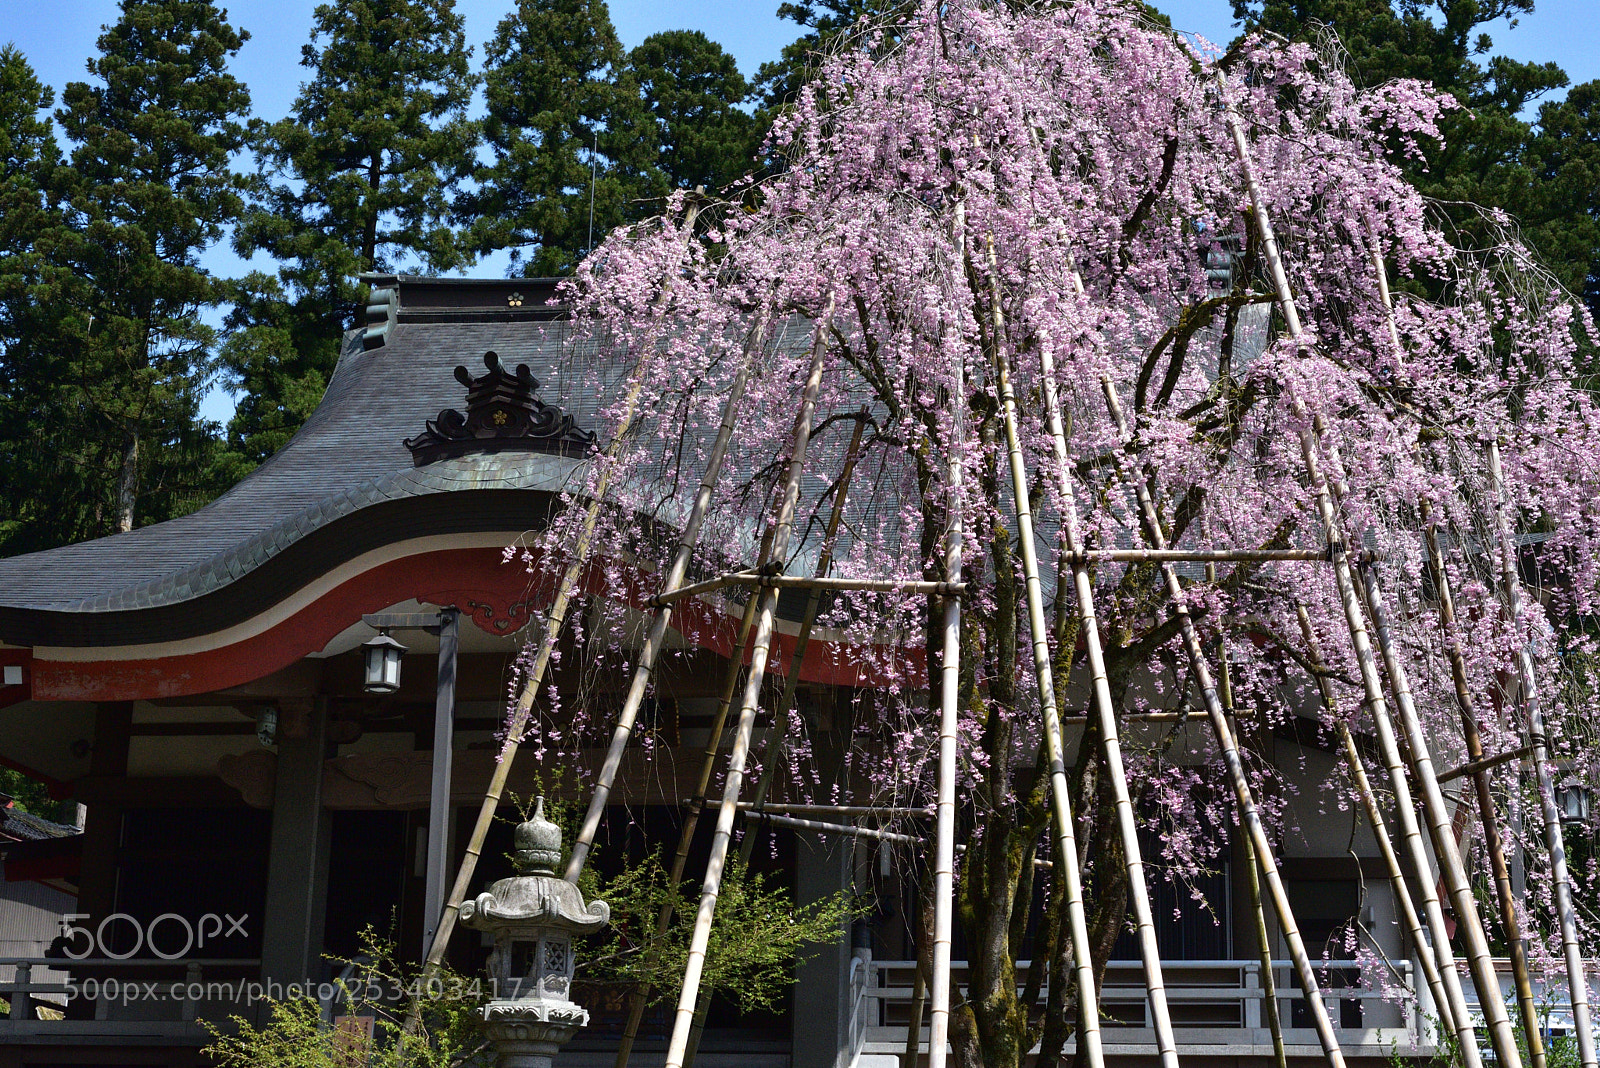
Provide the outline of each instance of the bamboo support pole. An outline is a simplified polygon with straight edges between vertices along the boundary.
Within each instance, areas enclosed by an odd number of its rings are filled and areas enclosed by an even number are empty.
[[[1247,833],[1242,842],[1245,854],[1249,896],[1261,969],[1262,997],[1277,1068],[1287,1068],[1287,1059],[1278,1002],[1271,941],[1263,901],[1256,848],[1252,839]],[[1230,666],[1225,639],[1218,638],[1218,695],[1231,732],[1236,739],[1238,735]],[[1207,564],[1207,582],[1214,586],[1218,577],[1215,565]]]
[[[670,624],[673,606],[669,602],[657,608],[639,657],[586,813],[570,854],[564,876],[567,881],[576,883],[584,867],[635,724],[637,713],[651,682],[656,659]],[[728,392],[718,432],[669,569],[662,582],[662,592],[669,593],[681,585],[697,543],[704,517],[711,503],[729,442],[733,433],[754,355],[764,344],[767,320],[764,315],[757,323],[745,345],[741,363]]]
[[[795,817],[764,810],[750,813],[751,817],[779,826],[816,832],[820,834],[858,838],[907,845],[924,845],[927,840],[923,837],[888,831],[884,829]],[[751,835],[747,830],[747,838]]]
[[[726,862],[753,727],[775,628],[777,590],[767,589],[760,594],[751,658],[723,795],[690,944],[683,981],[666,1058],[667,1068],[683,1068],[724,866]],[[833,315],[834,299],[831,295],[817,325],[809,373],[803,392],[786,482],[775,525],[771,556],[779,565],[787,557],[816,404],[826,360],[828,327]]]
[[[732,586],[746,586],[764,589],[786,589],[793,588],[822,591],[894,592],[933,596],[958,595],[964,592],[964,584],[958,583],[901,579],[883,579],[813,576],[764,575],[754,572],[737,572],[698,583],[681,587],[652,596],[647,603],[656,606],[666,606],[686,598],[717,591]]]
[[[1320,450],[1305,403],[1294,391],[1287,392],[1293,414],[1300,424],[1297,434],[1308,479],[1314,491],[1320,518],[1330,544],[1336,585],[1362,679],[1364,695],[1395,784],[1397,807],[1413,863],[1417,866],[1419,881],[1427,881],[1429,872],[1391,722],[1338,517],[1320,459]],[[1253,220],[1259,234],[1278,303],[1291,338],[1300,339],[1303,331],[1253,164],[1241,120],[1226,96],[1226,83],[1219,70],[1218,81],[1224,100],[1224,112],[1253,208]],[[1434,929],[1440,972],[1452,997],[1451,1007],[1467,1068],[1479,1068],[1481,1061],[1451,958],[1436,900],[1428,920]],[[1481,997],[1482,1008],[1491,1025],[1500,1068],[1522,1068],[1514,1040],[1505,1049],[1510,1033],[1509,1023],[1497,992]],[[1427,766],[1434,799],[1438,797],[1437,781],[1431,777],[1431,764]]]
[[[1477,723],[1477,714],[1455,628],[1455,609],[1449,580],[1435,529],[1429,521],[1429,503],[1425,500],[1420,504],[1427,564],[1437,592],[1440,632],[1444,639],[1468,754],[1487,851],[1490,858],[1501,922],[1508,948],[1524,1038],[1533,1068],[1546,1068],[1546,1056],[1532,991],[1525,946],[1500,835],[1499,826]],[[1389,337],[1397,362],[1404,362],[1405,353],[1399,333],[1381,249],[1375,244],[1371,252]],[[1335,470],[1338,489],[1343,490],[1342,471]]]
[[[822,587],[812,585],[805,605],[782,695],[773,710],[773,721],[762,748],[754,797],[748,808],[758,813],[762,812],[788,735],[785,718],[793,704],[812,631],[820,606]],[[824,543],[814,570],[816,577],[823,578],[831,566],[833,545],[842,520],[849,487],[859,456],[861,440],[866,424],[864,418],[857,420],[848,449],[824,536]],[[686,1068],[694,1063],[711,1003],[708,997],[698,1004],[691,1027],[685,1057]],[[748,825],[740,844],[738,857],[741,868],[748,868],[760,828]],[[740,802],[739,809],[745,809],[747,804]]]
[[[1445,644],[1470,763],[1477,765],[1471,771],[1486,851],[1490,860],[1502,928],[1506,939],[1523,1032],[1532,1068],[1546,1068],[1546,1055],[1531,982],[1524,938],[1503,845],[1487,767],[1483,765],[1484,751],[1477,723],[1477,713],[1455,627],[1456,619],[1453,595],[1436,531],[1429,523],[1426,504],[1422,515],[1428,567],[1437,592],[1439,624]]]
[[[742,676],[744,654],[754,622],[759,598],[751,597],[746,604],[736,641],[725,673],[723,689],[709,734],[694,795],[696,801],[686,812],[668,878],[667,886],[675,888],[681,884],[705,799],[708,795],[728,715]],[[626,1068],[652,989],[652,984],[647,980],[630,993],[629,1011],[614,1063],[614,1068]],[[661,947],[673,920],[675,895],[669,894],[659,912],[653,936],[646,953],[651,964],[659,959]],[[758,557],[758,566],[765,566],[769,559],[773,533],[769,530],[763,538]]]
[[[1002,342],[1005,331],[993,235],[988,236],[987,263],[992,309],[993,351],[1023,567],[1032,656],[1041,707],[1050,778],[1057,861],[1061,866],[1059,891],[1067,894],[1069,937],[1072,945],[1079,1005],[1079,1046],[1091,1068],[1102,1068],[1104,1062],[1099,1022],[1098,994],[1094,976],[1069,784],[1037,557],[1027,470],[1020,443],[1016,399]],[[1163,1068],[1177,1068],[1178,1060],[1135,823],[1118,741],[1115,712],[1105,672],[1087,570],[1081,563],[1074,565],[1080,614],[1095,680],[1095,703],[1103,733],[1103,753],[1114,797],[1132,897],[1159,1057]],[[1065,502],[1071,501],[1065,458],[1065,434],[1054,384],[1052,355],[1042,355],[1047,414]],[[1069,551],[1081,550],[1074,507],[1063,504],[1070,517]]]
[[[1149,548],[1088,550],[1063,553],[1064,558],[1070,563],[1119,562],[1147,563],[1152,562],[1203,562],[1208,564],[1283,561],[1328,561],[1327,549],[1178,549],[1163,547]]]
[[[921,1023],[924,1012],[927,988],[920,958],[914,975],[911,1005],[907,1028],[907,1034],[905,1048],[901,1063],[903,1068],[917,1068],[921,1042]]]
[[[468,894],[488,831],[492,824],[534,704],[588,560],[600,514],[616,464],[627,447],[628,436],[643,390],[647,365],[654,347],[645,347],[622,405],[622,414],[601,462],[600,474],[550,608],[538,650],[516,700],[492,776],[424,964],[424,976],[430,975],[440,966],[458,918],[460,906]],[[664,308],[674,278],[671,273],[655,303],[658,312]],[[691,235],[699,207],[691,204],[686,213],[684,230]],[[420,1020],[420,1000],[408,1018],[408,1033]]]
[[[1175,568],[1170,564],[1161,565],[1172,613],[1177,617],[1187,656],[1226,766],[1240,818],[1252,843],[1254,855],[1278,916],[1287,947],[1301,984],[1324,1055],[1332,1068],[1343,1068],[1344,1058],[1325,1003],[1321,997],[1314,968],[1297,925],[1266,830],[1255,803],[1241,757],[1216,688]],[[1165,534],[1146,480],[1136,473],[1132,480],[1146,537],[1157,548],[1165,548]],[[1131,433],[1114,384],[1109,378],[1101,379],[1108,410],[1121,437],[1128,441]]]
[[[933,922],[928,982],[930,1027],[929,1068],[945,1068],[949,1030],[956,818],[955,803],[960,695],[961,601],[958,596],[945,595],[941,617],[940,723],[937,755]],[[961,580],[964,534],[962,522],[962,406],[965,402],[965,373],[959,355],[952,373],[946,488],[948,523],[945,548],[944,578],[952,583]],[[959,199],[954,207],[953,235],[958,267],[965,269],[965,203]]]
[[[1441,785],[1464,776],[1475,775],[1479,772],[1491,769],[1502,764],[1525,758],[1531,755],[1532,749],[1527,745],[1512,751],[1483,757],[1468,762],[1439,774],[1438,779]]]
[[[772,824],[802,830],[807,830],[826,835],[834,835],[909,845],[926,845],[926,838],[876,828],[808,819],[783,815],[769,810],[763,810],[750,815]],[[1036,869],[1048,871],[1053,869],[1053,861],[1036,857],[1032,863]],[[955,848],[956,853],[965,852],[966,846],[958,843]],[[746,809],[745,805],[741,803],[741,809]]]
[[[1418,963],[1444,1028],[1452,1034],[1458,1034],[1453,1000],[1446,987],[1437,958],[1417,912],[1384,818],[1381,806],[1365,770],[1364,762],[1347,724],[1339,714],[1318,641],[1304,603],[1296,599],[1296,609],[1310,664],[1315,673],[1323,704],[1337,725],[1349,772],[1370,823],[1389,877],[1392,892],[1415,950]],[[1439,911],[1433,881],[1425,870],[1421,882],[1426,896],[1432,899],[1428,906],[1430,916]]]
[[[1596,1055],[1587,990],[1559,811],[1556,806],[1548,756],[1546,727],[1536,672],[1529,646],[1525,642],[1518,646],[1517,663],[1542,814],[1547,848],[1550,854],[1555,900],[1561,932],[1574,1026],[1582,1068],[1596,1068]],[[1521,584],[1515,560],[1507,517],[1504,484],[1498,442],[1491,439],[1486,451],[1503,599],[1514,628],[1522,626]]]
[[[828,805],[767,802],[758,806],[751,802],[740,801],[738,806],[741,811],[747,812],[759,807],[762,812],[804,817],[818,816],[896,818],[932,818],[935,814],[934,808],[890,807],[859,805]]]
[[[1498,1062],[1507,1068],[1521,1068],[1520,1054],[1502,995],[1475,898],[1458,847],[1454,827],[1434,770],[1426,736],[1410,690],[1407,675],[1391,633],[1385,597],[1377,570],[1369,565],[1362,567],[1369,611],[1411,757],[1411,771],[1419,786],[1439,868],[1466,948],[1469,968]]]

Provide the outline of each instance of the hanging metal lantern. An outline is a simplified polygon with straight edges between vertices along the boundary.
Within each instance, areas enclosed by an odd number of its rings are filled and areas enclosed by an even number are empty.
[[[1561,816],[1562,824],[1570,828],[1586,827],[1590,822],[1593,800],[1593,791],[1576,778],[1568,778],[1555,787],[1555,801]]]
[[[366,692],[384,694],[396,692],[400,687],[401,660],[408,649],[385,631],[362,644],[364,660],[364,688]]]

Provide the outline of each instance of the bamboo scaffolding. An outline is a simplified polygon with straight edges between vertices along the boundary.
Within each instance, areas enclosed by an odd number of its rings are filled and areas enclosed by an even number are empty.
[[[1439,626],[1445,644],[1470,763],[1475,764],[1470,773],[1475,790],[1485,849],[1489,856],[1503,931],[1506,940],[1525,1042],[1533,1068],[1546,1068],[1546,1055],[1531,983],[1524,938],[1503,846],[1480,733],[1477,713],[1455,627],[1456,619],[1453,595],[1436,531],[1430,523],[1426,504],[1422,515],[1427,564],[1437,592]]]
[[[657,656],[664,641],[673,611],[671,603],[662,603],[656,610],[639,657],[586,813],[570,854],[563,878],[575,884],[584,867],[635,724],[637,712],[650,685]],[[733,430],[755,353],[763,347],[768,318],[761,317],[743,348],[742,360],[727,395],[719,428],[673,559],[662,582],[662,592],[669,593],[681,585],[698,541],[703,521],[712,499]]]
[[[1535,771],[1547,848],[1550,854],[1555,901],[1560,924],[1574,1026],[1582,1068],[1596,1068],[1596,1053],[1588,1002],[1587,980],[1584,971],[1559,812],[1556,806],[1548,756],[1546,729],[1536,671],[1527,643],[1518,645],[1517,665],[1528,723],[1531,758]],[[1491,440],[1487,446],[1487,462],[1503,600],[1513,626],[1522,626],[1521,586],[1510,535],[1498,441]]]
[[[681,884],[704,801],[708,795],[728,714],[742,675],[744,654],[754,622],[759,599],[752,596],[745,607],[738,634],[724,677],[724,686],[709,734],[694,795],[696,803],[688,806],[668,878],[667,886],[675,888]],[[614,1068],[626,1068],[653,985],[647,980],[629,994],[629,1011],[614,1063]],[[675,895],[669,894],[659,911],[653,936],[646,953],[646,959],[653,964],[660,957],[660,948],[673,920]],[[764,567],[770,556],[772,533],[770,529],[763,537],[757,562]]]
[[[1364,694],[1395,786],[1398,809],[1409,850],[1421,882],[1429,880],[1429,868],[1411,805],[1411,798],[1360,603],[1344,537],[1320,458],[1320,448],[1305,404],[1294,391],[1287,392],[1292,412],[1300,424],[1297,434],[1308,479],[1314,491],[1321,522],[1329,540],[1336,585],[1361,676]],[[1276,299],[1291,338],[1301,339],[1303,331],[1253,164],[1241,120],[1226,95],[1226,81],[1219,70],[1218,79],[1225,115],[1254,211],[1253,216],[1274,286]],[[1451,996],[1451,1006],[1466,1068],[1479,1068],[1481,1060],[1449,952],[1448,939],[1436,899],[1428,920],[1434,931],[1441,975]],[[1514,1041],[1506,1048],[1511,1029],[1496,991],[1480,998],[1486,1018],[1503,1026],[1491,1027],[1501,1068],[1522,1068]],[[1430,777],[1437,798],[1437,782]]]
[[[1041,707],[1050,780],[1057,855],[1068,903],[1069,938],[1072,944],[1080,1012],[1079,1044],[1092,1068],[1103,1065],[1096,984],[1094,980],[1065,753],[1037,556],[1028,475],[1019,437],[1017,405],[1008,362],[1001,344],[1005,329],[993,234],[987,238],[987,266],[990,289],[992,345],[1024,575],[1032,658]],[[1084,579],[1077,589],[1092,663],[1096,663],[1096,701],[1104,734],[1103,753],[1116,804],[1158,1052],[1163,1068],[1177,1068],[1178,1059],[1137,836],[1098,637],[1087,573],[1081,563],[1073,570]],[[1058,434],[1063,458],[1065,436],[1059,416],[1059,400],[1050,389],[1045,400],[1053,434]],[[1069,549],[1081,549],[1081,540],[1069,540]],[[1060,478],[1066,479],[1066,467],[1061,463]]]
[[[952,926],[954,907],[955,803],[960,686],[961,598],[945,595],[941,621],[940,722],[937,759],[933,924],[929,969],[930,1017],[929,1068],[943,1068],[946,1061],[949,1029]],[[953,370],[953,387],[950,392],[951,411],[946,490],[949,523],[946,533],[944,579],[957,582],[962,574],[964,532],[962,524],[962,471],[960,450],[963,424],[961,406],[965,393],[964,367],[958,359]],[[959,199],[954,207],[953,236],[958,268],[965,270],[965,201]]]
[[[773,711],[773,720],[759,759],[759,775],[750,808],[759,814],[763,810],[787,736],[785,717],[793,704],[812,631],[820,606],[822,588],[813,586],[808,594],[789,667],[786,673],[784,690]],[[816,577],[823,578],[831,567],[834,543],[842,520],[849,488],[859,456],[861,440],[866,424],[864,417],[857,420],[847,452],[824,535],[824,543],[814,570]],[[708,998],[699,1001],[691,1027],[685,1057],[686,1068],[693,1063],[703,1034],[710,1003]],[[758,835],[756,827],[747,827],[739,849],[739,865],[747,870]]]
[[[1392,892],[1413,945],[1418,963],[1444,1028],[1452,1034],[1458,1034],[1452,999],[1446,988],[1432,944],[1426,935],[1392,843],[1379,801],[1367,775],[1362,757],[1347,724],[1339,714],[1318,640],[1303,602],[1296,599],[1296,611],[1307,649],[1308,660],[1316,677],[1323,705],[1337,725],[1349,772],[1368,818],[1389,876]],[[1432,878],[1423,877],[1422,884],[1426,895],[1432,898],[1430,915],[1439,911]]]
[[[1215,685],[1175,568],[1170,564],[1161,565],[1172,613],[1177,617],[1187,656],[1226,766],[1240,816],[1252,845],[1252,850],[1274,906],[1322,1048],[1331,1068],[1343,1068],[1344,1058],[1325,1003],[1321,997],[1314,968],[1297,925],[1266,831],[1257,809],[1240,754]],[[1146,536],[1157,549],[1165,547],[1165,535],[1147,481],[1136,473],[1132,480]],[[1106,405],[1121,438],[1128,441],[1131,433],[1114,384],[1108,377],[1101,379]]]
[[[683,982],[666,1059],[667,1068],[683,1068],[722,875],[731,838],[750,740],[775,628],[777,590],[767,589],[761,591],[751,658],[724,791],[687,958]],[[834,300],[832,294],[817,325],[810,370],[803,392],[786,483],[779,507],[771,551],[772,560],[782,562],[787,556],[811,429],[827,353],[827,329],[833,316]]]
[[[462,903],[469,892],[487,833],[491,826],[536,699],[577,589],[579,578],[587,566],[594,535],[616,463],[628,444],[628,431],[637,412],[645,381],[645,369],[655,346],[645,346],[623,402],[621,417],[601,462],[600,474],[571,553],[571,558],[558,583],[556,595],[546,615],[546,625],[537,654],[519,692],[493,772],[449,896],[424,963],[424,977],[432,974],[441,964]],[[700,208],[692,203],[685,213],[684,232],[691,234]],[[658,314],[665,308],[673,276],[669,271],[668,282],[654,304]],[[408,1034],[420,1021],[421,1002],[417,1001],[407,1019]]]

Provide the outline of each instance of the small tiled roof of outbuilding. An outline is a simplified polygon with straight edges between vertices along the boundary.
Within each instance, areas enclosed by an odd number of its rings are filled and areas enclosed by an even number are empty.
[[[46,819],[28,812],[16,806],[13,799],[8,795],[0,793],[0,841],[18,842],[47,840],[71,837],[82,833],[80,828]]]
[[[448,516],[436,508],[410,534],[500,528],[528,496],[498,491],[562,490],[583,460],[540,452],[502,452],[464,456],[417,467],[405,443],[445,408],[462,408],[463,391],[453,372],[459,364],[480,371],[484,352],[495,350],[509,369],[525,362],[541,382],[540,398],[563,408],[583,427],[593,416],[593,401],[562,395],[562,377],[554,370],[565,335],[551,280],[446,280],[388,276],[371,280],[400,294],[381,342],[352,330],[322,402],[289,444],[228,492],[190,515],[113,536],[0,561],[0,641],[16,644],[64,643],[104,644],[113,616],[159,608],[182,609],[232,586],[339,520],[381,525],[418,517],[419,501],[450,493]],[[252,600],[274,599],[287,593],[280,574]]]

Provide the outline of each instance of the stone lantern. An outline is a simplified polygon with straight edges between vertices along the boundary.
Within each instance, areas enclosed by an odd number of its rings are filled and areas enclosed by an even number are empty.
[[[513,862],[517,875],[494,882],[488,891],[462,904],[459,917],[463,926],[491,933],[494,945],[488,964],[494,998],[482,1009],[491,1047],[497,1052],[497,1068],[551,1068],[555,1055],[589,1019],[589,1013],[568,998],[574,970],[573,937],[597,931],[609,921],[610,906],[600,901],[585,903],[577,887],[553,872],[561,857],[561,829],[544,818],[542,796],[531,819],[515,829]]]

